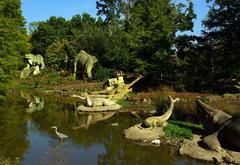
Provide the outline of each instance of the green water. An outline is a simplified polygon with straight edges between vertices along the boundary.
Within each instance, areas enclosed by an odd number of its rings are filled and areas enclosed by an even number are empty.
[[[140,145],[134,142],[124,139],[123,130],[140,121],[128,113],[104,113],[80,114],[74,110],[75,103],[70,103],[66,98],[47,95],[28,94],[23,92],[20,94],[15,94],[10,96],[5,102],[1,103],[0,110],[0,160],[8,159],[13,160],[18,157],[20,164],[27,165],[49,164],[53,165],[57,164],[72,165],[84,164],[82,165],[108,164],[145,165],[168,165],[175,164],[180,165],[189,164],[205,164],[205,162],[201,162],[185,157],[179,156],[173,147],[167,146],[162,144],[160,147]],[[57,126],[61,132],[69,136],[62,144],[51,127],[53,126]],[[111,126],[111,123],[118,123],[118,126]]]

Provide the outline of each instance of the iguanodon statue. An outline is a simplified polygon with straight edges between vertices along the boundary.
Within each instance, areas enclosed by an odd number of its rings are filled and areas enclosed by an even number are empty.
[[[95,63],[98,61],[96,57],[89,54],[82,50],[76,55],[76,56],[74,60],[74,76],[76,79],[77,65],[79,63],[85,68],[84,70],[87,75],[88,79],[92,79],[92,68],[93,68]]]
[[[204,143],[211,149],[217,151],[222,151],[222,147],[227,148],[234,149],[232,150],[240,151],[240,117],[233,117],[230,115],[220,110],[211,107],[203,102],[199,99],[196,100],[198,106],[197,110],[200,117],[201,118],[206,135],[203,139]]]
[[[42,56],[39,54],[36,55],[32,54],[27,54],[26,53],[25,58],[27,61],[27,65],[22,71],[20,75],[20,78],[23,79],[27,78],[30,74],[36,75],[40,73],[40,69],[44,69],[45,67],[44,61]]]

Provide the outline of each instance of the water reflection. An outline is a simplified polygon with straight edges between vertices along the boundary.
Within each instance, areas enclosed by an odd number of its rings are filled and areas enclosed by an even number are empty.
[[[90,113],[75,111],[75,114],[76,120],[78,123],[78,125],[77,126],[73,126],[72,129],[77,130],[75,129],[83,128],[88,129],[90,125],[93,125],[100,121],[102,121],[106,120],[114,115],[117,112],[98,112]]]
[[[26,100],[28,104],[28,108],[26,108],[26,112],[28,113],[32,113],[36,111],[41,111],[44,107],[44,101],[42,97],[38,96],[35,94],[33,95],[27,92],[21,91],[20,90],[20,94],[22,98],[26,99]]]
[[[5,102],[3,102],[0,106],[0,158],[9,158],[13,160],[17,157],[20,159],[22,159],[25,153],[29,146],[29,142],[26,137],[28,132],[27,129],[27,123],[25,119],[25,115],[22,112],[23,106],[18,97],[14,99],[7,98]]]
[[[123,130],[142,120],[135,118],[128,113],[118,113],[114,112],[104,113],[79,113],[74,110],[74,103],[67,102],[65,98],[47,95],[40,95],[28,94],[24,94],[24,100],[17,96],[11,97],[7,103],[0,108],[0,129],[1,133],[0,140],[0,156],[9,157],[20,157],[22,164],[69,164],[73,165],[82,164],[147,164],[202,164],[189,158],[179,157],[173,147],[162,145],[160,147],[148,146],[143,146],[127,140],[123,136]],[[40,111],[36,110],[31,113],[26,113],[26,98],[31,99],[37,108],[42,100],[44,107]],[[55,125],[58,127],[60,132],[62,132],[70,137],[64,140],[64,143],[59,143],[60,141],[51,127]],[[113,127],[110,123],[118,123],[118,126]],[[39,103],[36,96],[41,98]],[[28,109],[30,102],[27,103]]]

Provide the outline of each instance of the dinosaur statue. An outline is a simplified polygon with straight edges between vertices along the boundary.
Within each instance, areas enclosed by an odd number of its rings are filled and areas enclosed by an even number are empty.
[[[121,86],[125,85],[123,76],[123,72],[121,71],[116,71],[114,72],[115,78],[111,78],[106,81],[103,86],[103,88],[107,90],[111,90],[120,86]]]
[[[31,75],[31,74],[36,75],[40,73],[40,69],[44,69],[45,67],[44,61],[42,56],[40,54],[36,55],[32,54],[27,54],[26,53],[25,58],[27,61],[27,65],[22,71],[19,78],[24,79]]]
[[[234,87],[238,90],[240,90],[240,85],[234,85]]]
[[[123,76],[118,76],[120,77],[114,78],[107,79],[109,80],[105,83],[104,84],[104,89],[109,90],[114,90],[112,89],[116,88],[120,86],[124,86],[125,85],[124,81]]]
[[[169,96],[168,97],[170,101],[170,105],[168,109],[165,114],[164,114],[161,116],[155,116],[149,117],[144,120],[144,125],[150,127],[154,128],[155,127],[161,126],[163,127],[167,125],[167,121],[170,117],[174,108],[175,101],[176,102],[180,100],[181,99],[177,98],[175,100],[171,98],[173,97]]]
[[[240,117],[233,117],[230,115],[220,110],[216,109],[215,109],[204,103],[199,99],[196,100],[197,104],[199,107],[197,110],[202,121],[204,129],[206,135],[203,139],[203,141],[209,148],[218,152],[223,151],[222,146],[233,149],[239,151],[240,151]]]
[[[86,53],[85,51],[81,50],[76,56],[74,60],[74,76],[76,79],[77,65],[79,62],[85,69],[85,73],[87,74],[88,78],[88,79],[92,79],[92,72],[91,74],[92,68],[93,68],[95,63],[98,61],[96,57]]]
[[[110,99],[117,100],[124,98],[128,93],[128,92],[132,91],[131,87],[144,76],[141,75],[139,76],[129,84],[120,85],[115,88],[108,90],[107,89],[100,91],[95,91],[90,93],[91,95],[95,95],[97,97],[105,97]]]
[[[84,101],[85,105],[88,107],[104,106],[109,106],[116,105],[116,101],[108,99],[109,98],[101,98],[93,97],[89,96],[86,92],[84,97],[76,95],[72,95],[72,97],[77,97]]]

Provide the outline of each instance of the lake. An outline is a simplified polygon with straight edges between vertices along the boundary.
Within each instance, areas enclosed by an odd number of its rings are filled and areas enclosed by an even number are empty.
[[[123,130],[141,121],[129,113],[118,113],[113,112],[103,113],[80,113],[75,110],[76,102],[71,102],[65,98],[52,95],[41,95],[34,93],[21,92],[19,93],[11,94],[5,102],[1,103],[0,110],[0,158],[19,159],[21,164],[26,165],[50,164],[75,165],[83,164],[90,165],[101,164],[144,165],[157,165],[161,164],[165,165],[204,164],[207,162],[197,161],[187,157],[180,156],[173,146],[169,146],[162,144],[158,147],[140,144],[124,139]],[[57,126],[59,132],[66,134],[69,137],[62,142],[57,136],[51,126]]]

